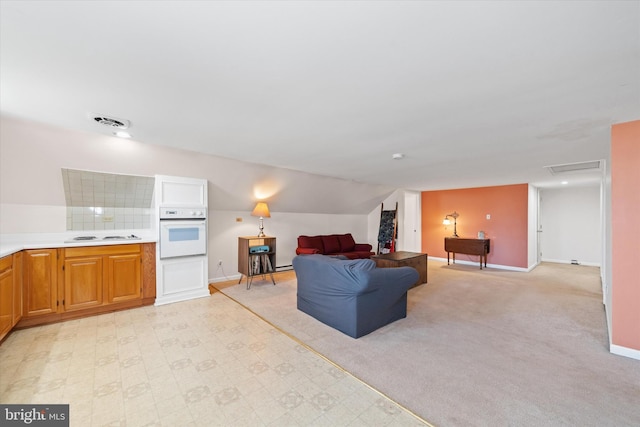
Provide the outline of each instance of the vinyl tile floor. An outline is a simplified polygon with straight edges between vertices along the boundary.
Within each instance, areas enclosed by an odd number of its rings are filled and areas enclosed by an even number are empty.
[[[150,306],[15,331],[0,345],[0,404],[70,404],[70,426],[420,426],[428,424],[400,406],[220,293],[215,293],[209,297],[155,307]]]

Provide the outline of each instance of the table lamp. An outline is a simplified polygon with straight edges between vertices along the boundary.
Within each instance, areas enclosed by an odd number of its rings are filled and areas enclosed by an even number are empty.
[[[269,209],[267,203],[263,202],[258,202],[250,215],[259,217],[259,232],[258,237],[265,237],[263,230],[264,229],[263,220],[264,217],[269,218],[270,214]]]
[[[454,232],[452,237],[459,237],[457,234],[457,228],[456,230],[457,224],[457,217],[459,217],[458,213],[454,211],[453,213],[446,215],[443,221],[444,226],[445,225],[450,225],[450,221],[449,217],[452,217],[454,220]]]

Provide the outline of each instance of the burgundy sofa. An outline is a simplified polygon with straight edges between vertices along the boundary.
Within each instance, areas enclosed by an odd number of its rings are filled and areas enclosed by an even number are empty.
[[[323,255],[341,255],[351,259],[367,259],[374,255],[372,251],[372,245],[368,244],[357,244],[351,234],[346,234],[319,235],[317,236],[306,236],[302,235],[298,237],[298,247],[296,250],[296,255],[322,254]]]

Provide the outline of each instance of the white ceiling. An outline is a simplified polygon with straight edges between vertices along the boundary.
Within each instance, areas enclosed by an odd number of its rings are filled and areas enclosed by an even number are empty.
[[[469,1],[316,1],[86,1],[1,1],[0,48],[1,113],[78,130],[110,134],[112,130],[88,119],[89,112],[131,120],[130,132],[135,140],[356,181],[419,190],[525,183],[547,186],[566,178],[573,183],[599,177],[595,174],[551,175],[543,166],[609,158],[610,125],[640,118],[640,1]],[[404,160],[392,160],[393,153],[404,153]]]

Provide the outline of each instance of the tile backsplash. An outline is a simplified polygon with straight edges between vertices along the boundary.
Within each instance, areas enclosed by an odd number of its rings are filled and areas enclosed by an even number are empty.
[[[120,208],[86,207],[67,207],[67,230],[106,230],[139,229],[147,229],[152,227],[152,217],[153,209],[149,208]]]
[[[152,206],[155,181],[154,177],[113,174],[71,169],[62,169],[63,180],[67,210],[67,230],[111,230],[151,228],[153,211]]]

